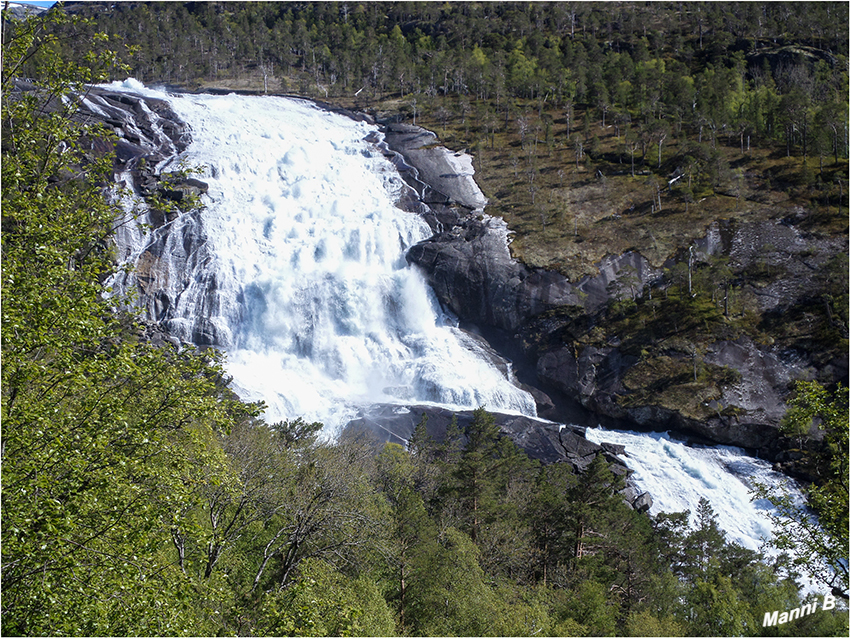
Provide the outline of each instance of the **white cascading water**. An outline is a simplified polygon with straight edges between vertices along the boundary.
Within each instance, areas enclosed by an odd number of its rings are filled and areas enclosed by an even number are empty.
[[[109,86],[162,99],[191,127],[192,144],[179,158],[187,165],[205,167],[198,177],[210,185],[200,218],[209,256],[196,266],[216,273],[212,291],[209,277],[181,271],[187,262],[158,264],[159,276],[171,302],[169,330],[190,341],[190,327],[199,313],[207,316],[220,348],[227,352],[227,369],[234,379],[234,388],[244,399],[266,401],[268,421],[299,417],[324,422],[329,436],[356,415],[358,407],[379,403],[426,403],[536,415],[534,400],[494,365],[474,338],[453,326],[421,274],[405,262],[406,249],[433,234],[419,215],[404,212],[394,205],[404,185],[394,166],[366,138],[377,127],[323,110],[306,101],[276,97],[173,95],[146,89],[135,81]],[[155,237],[139,231],[124,234],[129,262],[135,262]],[[171,225],[195,223],[193,216],[180,216]],[[170,235],[180,237],[179,229],[170,228]]]
[[[707,498],[715,512],[718,527],[726,533],[726,539],[748,549],[764,551],[769,555],[776,554],[775,550],[765,549],[764,542],[773,536],[773,524],[764,513],[774,511],[773,505],[765,499],[753,499],[752,491],[756,484],[764,485],[779,492],[786,491],[800,507],[805,503],[805,498],[795,482],[772,468],[770,463],[747,455],[738,447],[689,445],[665,432],[650,433],[608,430],[599,427],[586,429],[586,439],[598,443],[607,442],[625,446],[626,452],[622,458],[633,472],[632,479],[636,486],[652,495],[653,503],[649,514],[681,512],[687,510],[691,511],[690,524],[695,524],[697,506],[701,498]],[[822,594],[821,587],[804,575],[799,581],[804,593]]]
[[[727,446],[693,446],[670,437],[668,433],[645,433],[589,428],[586,433],[587,439],[597,443],[608,442],[625,446],[626,454],[622,456],[628,467],[634,471],[633,479],[638,486],[652,495],[653,503],[649,513],[691,511],[693,521],[700,498],[707,498],[716,512],[718,525],[727,533],[727,539],[749,549],[758,550],[762,540],[771,535],[771,525],[762,512],[773,508],[769,502],[763,500],[751,501],[753,488],[756,483],[774,486],[789,480],[773,470],[770,463],[748,456],[739,448]]]
[[[143,271],[145,250],[159,239],[170,242],[157,262],[157,282],[170,298],[168,329],[187,341],[198,315],[206,316],[220,348],[227,351],[227,367],[242,398],[267,402],[266,420],[302,417],[323,422],[330,437],[363,407],[376,403],[428,403],[467,408],[482,406],[498,411],[535,415],[534,399],[511,382],[473,338],[453,326],[419,272],[405,264],[405,250],[432,234],[420,216],[402,211],[393,204],[404,185],[392,164],[366,138],[376,127],[321,110],[307,101],[270,97],[172,95],[148,89],[132,80],[108,86],[164,100],[191,127],[192,145],[177,159],[205,169],[199,177],[210,185],[201,214],[180,216],[165,229],[150,231],[128,226],[119,230],[119,243],[126,260]],[[709,499],[728,538],[754,550],[771,529],[761,511],[770,504],[749,501],[752,478],[774,485],[783,479],[766,464],[730,447],[694,449],[663,435],[588,429],[587,439],[625,445],[636,483],[654,497],[652,512],[694,510],[701,496]],[[137,285],[136,274],[112,284],[127,291]],[[201,241],[187,226],[202,224]]]

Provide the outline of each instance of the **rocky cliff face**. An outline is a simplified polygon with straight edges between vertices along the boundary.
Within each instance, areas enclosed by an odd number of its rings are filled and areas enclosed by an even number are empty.
[[[144,319],[159,329],[203,347],[224,341],[207,317],[208,308],[200,307],[196,317],[190,321],[173,316],[172,306],[186,286],[182,272],[204,272],[200,286],[208,290],[216,290],[216,276],[200,267],[210,259],[206,246],[207,239],[197,221],[202,213],[191,205],[191,200],[208,191],[207,183],[169,168],[177,156],[187,148],[191,138],[189,127],[175,114],[167,102],[151,97],[100,87],[91,87],[87,92],[76,115],[80,121],[101,123],[114,134],[115,138],[95,140],[95,145],[103,151],[115,151],[114,169],[116,183],[147,202],[134,210],[138,223],[128,223],[127,219],[120,220],[115,230],[122,246],[141,246],[139,254],[121,256],[134,262],[134,269],[117,277],[113,284],[117,290],[137,295],[137,303],[145,310]],[[180,342],[173,335],[170,340]]]
[[[510,234],[502,220],[482,214],[448,191],[444,205],[455,210],[454,222],[437,228],[434,237],[411,248],[406,259],[423,269],[443,305],[490,336],[495,335],[536,374],[533,382],[552,394],[575,398],[597,418],[613,418],[621,427],[678,431],[719,443],[744,447],[779,463],[794,459],[793,443],[779,435],[778,427],[793,380],[803,377],[847,382],[847,356],[824,359],[810,352],[775,344],[769,335],[759,342],[746,334],[712,341],[699,355],[699,364],[720,372],[720,380],[708,389],[693,383],[691,396],[679,406],[668,397],[655,401],[650,392],[636,398],[634,377],[641,371],[641,356],[623,345],[628,335],[608,334],[603,326],[605,307],[626,289],[636,300],[654,288],[659,295],[665,284],[662,271],[653,267],[637,252],[613,255],[597,264],[597,274],[572,283],[556,272],[532,269],[512,258],[509,249]],[[814,277],[832,256],[847,250],[844,238],[819,238],[796,227],[794,218],[735,226],[718,222],[707,229],[704,238],[694,245],[694,260],[705,262],[719,254],[738,264],[742,272],[768,262],[770,267],[782,270],[782,276],[753,287],[761,313],[779,312],[801,302],[812,291]],[[415,166],[418,158],[405,150],[403,137],[388,137],[391,146]],[[669,357],[683,366],[689,361],[687,347],[674,348]],[[819,433],[812,432],[814,446]]]
[[[583,313],[594,313],[604,306],[611,297],[607,287],[625,272],[637,273],[636,287],[641,287],[659,276],[639,254],[632,252],[609,258],[598,265],[599,274],[574,284],[556,272],[529,268],[511,257],[508,245],[510,235],[505,222],[499,218],[471,214],[459,220],[453,227],[410,249],[407,258],[426,272],[441,301],[461,318],[477,325],[496,328],[509,333],[516,333],[531,320],[557,308],[570,307],[580,308]]]

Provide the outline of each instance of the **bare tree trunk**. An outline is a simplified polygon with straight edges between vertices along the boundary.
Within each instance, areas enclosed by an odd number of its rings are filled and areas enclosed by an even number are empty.
[[[693,257],[693,246],[689,246],[688,271],[688,293],[690,297],[692,294],[692,279]]]
[[[659,138],[658,145],[658,167],[660,170],[661,166],[662,150],[662,145],[665,139],[666,139],[666,135],[664,135]]]
[[[180,569],[184,574],[186,573],[185,564],[185,538],[178,528],[172,528],[171,533],[173,543],[178,553],[178,560]]]

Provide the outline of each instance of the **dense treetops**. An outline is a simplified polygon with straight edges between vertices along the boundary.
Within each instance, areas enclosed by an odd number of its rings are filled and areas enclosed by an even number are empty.
[[[706,215],[736,217],[742,200],[749,209],[764,191],[799,192],[816,206],[839,209],[846,194],[846,160],[848,153],[848,9],[845,3],[683,3],[487,2],[453,3],[412,2],[198,3],[71,3],[69,10],[92,16],[98,28],[134,49],[124,57],[140,80],[191,89],[217,88],[300,94],[363,108],[374,107],[436,126],[447,141],[475,152],[477,173],[495,214],[503,215],[517,235],[513,251],[530,265],[559,269],[570,277],[582,276],[608,251],[619,253],[635,246],[658,267],[707,222]],[[578,207],[561,190],[593,175],[614,177],[604,199],[608,215],[628,210],[636,216],[666,210],[661,230],[649,242],[637,228],[628,227],[609,237],[588,215],[570,214]],[[802,158],[804,166],[789,171],[775,158],[765,162],[765,153]],[[694,205],[715,194],[734,201],[734,205],[703,204],[693,216]],[[692,219],[669,219],[669,213],[690,210]],[[663,225],[668,223],[676,239],[667,242]],[[817,157],[818,175],[804,161]],[[83,39],[68,39],[68,46],[82,46]],[[627,175],[647,182],[621,183]]]
[[[721,129],[742,127],[758,137],[782,136],[786,125],[795,127],[794,144],[807,144],[811,125],[801,121],[808,106],[828,110],[821,116],[846,122],[847,5],[843,3],[383,3],[123,3],[109,7],[95,2],[68,8],[95,16],[97,27],[139,48],[133,59],[134,72],[144,81],[191,85],[258,72],[267,79],[282,76],[299,84],[288,88],[323,95],[351,95],[362,89],[376,97],[389,94],[462,95],[480,99],[522,97],[593,107],[609,117],[695,123],[711,128],[711,136]]]
[[[778,139],[801,154],[847,155],[847,3],[476,3],[265,3],[196,3],[70,4],[69,10],[93,16],[98,29],[117,36],[136,48],[131,64],[141,81],[196,87],[253,75],[263,79],[262,88],[319,96],[458,96],[493,101],[503,109],[511,98],[535,99],[567,109],[591,110],[602,120],[624,127],[634,123],[634,153],[639,147],[644,158],[651,145],[661,146],[672,128],[692,127],[714,143],[718,135],[740,137],[741,144]]]
[[[791,71],[802,59],[825,63],[816,81],[823,86],[814,91],[788,80],[778,93],[803,92],[805,100],[828,101],[847,88],[840,83],[846,68],[848,13],[845,3],[522,3],[351,2],[257,3],[200,2],[196,3],[103,3],[69,4],[69,9],[95,16],[99,29],[122,36],[127,43],[140,46],[133,70],[143,81],[192,83],[259,69],[269,76],[303,71],[329,94],[350,94],[363,87],[374,93],[452,93],[483,97],[499,95],[573,99],[582,104],[606,103],[613,109],[668,111],[691,109],[689,90],[705,84],[698,92],[707,112],[734,105],[723,103],[721,92],[740,90],[742,75],[762,73],[764,63]],[[739,81],[730,76],[711,89],[712,79],[731,70]],[[672,76],[685,77],[669,86]]]

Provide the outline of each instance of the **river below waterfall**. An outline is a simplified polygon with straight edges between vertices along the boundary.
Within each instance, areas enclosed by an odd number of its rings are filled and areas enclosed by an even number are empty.
[[[632,479],[637,486],[653,495],[653,503],[649,513],[689,511],[694,515],[701,497],[708,499],[717,515],[718,524],[726,533],[729,540],[749,549],[758,550],[762,539],[771,536],[771,524],[762,512],[772,509],[772,505],[765,500],[751,501],[754,484],[777,485],[785,483],[796,492],[791,481],[778,472],[773,471],[770,462],[748,456],[741,448],[725,446],[690,445],[673,437],[668,433],[647,433],[589,428],[586,433],[588,439],[597,443],[608,442],[625,446],[626,453],[623,457],[626,464],[634,473]]]
[[[382,136],[375,126],[322,110],[310,102],[288,98],[166,94],[129,81],[108,86],[112,90],[123,90],[163,100],[190,126],[192,142],[185,152],[158,168],[164,172],[185,165],[203,167],[198,177],[210,185],[201,213],[181,215],[160,228],[124,227],[118,234],[120,252],[138,271],[111,283],[121,293],[155,286],[154,318],[183,341],[191,341],[201,321],[212,345],[225,351],[234,388],[243,399],[266,401],[268,421],[300,417],[323,422],[330,437],[365,407],[377,403],[427,404],[466,409],[483,406],[490,410],[535,416],[535,403],[478,339],[457,328],[455,319],[443,311],[422,275],[405,261],[406,249],[432,234],[420,216],[402,211],[395,205],[406,185],[374,141]],[[691,448],[664,435],[588,430],[588,439],[623,444],[637,484],[653,495],[653,512],[695,510],[700,497],[708,497],[728,538],[755,550],[771,528],[762,513],[767,503],[750,501],[749,490],[754,479],[777,485],[782,479],[767,464],[732,448]]]

